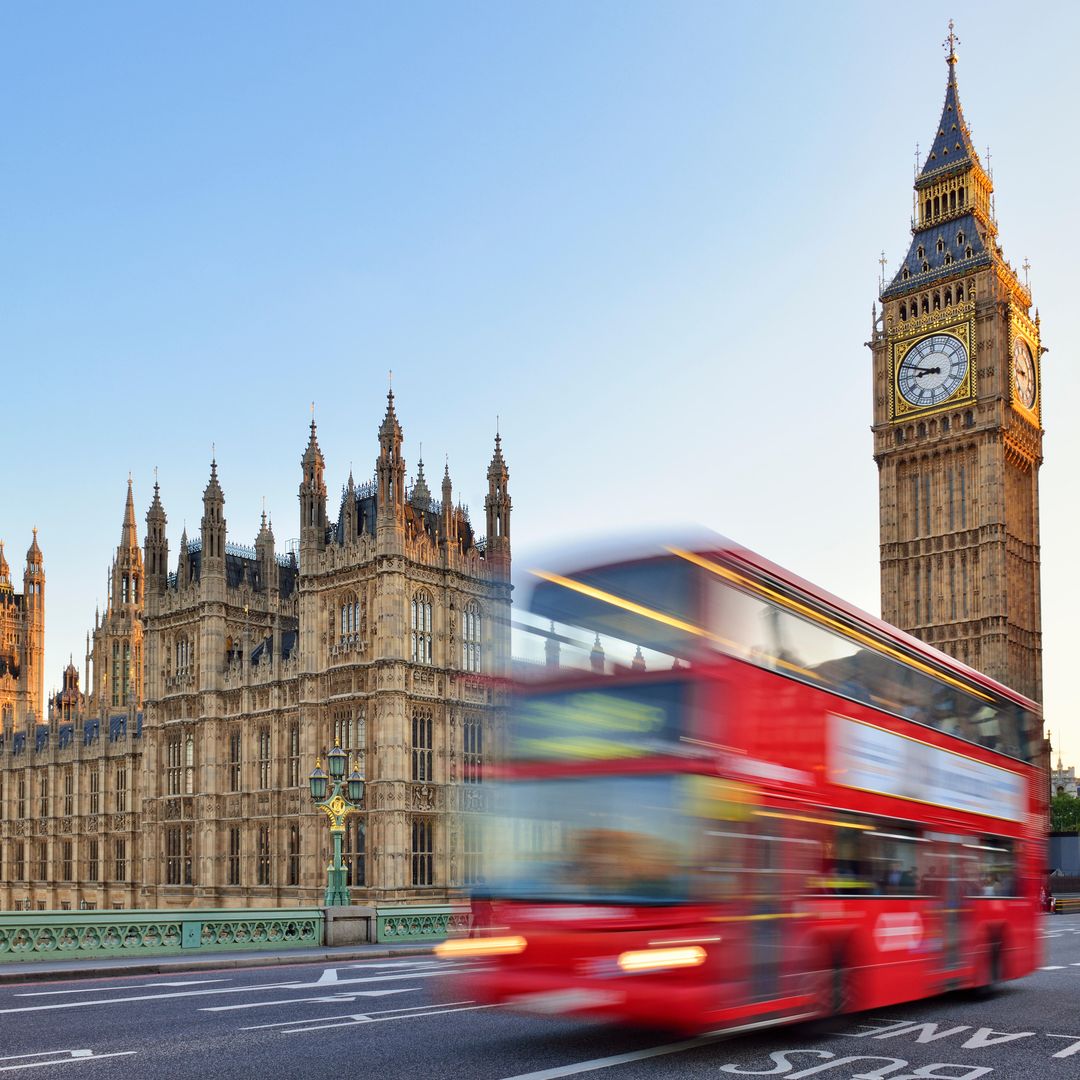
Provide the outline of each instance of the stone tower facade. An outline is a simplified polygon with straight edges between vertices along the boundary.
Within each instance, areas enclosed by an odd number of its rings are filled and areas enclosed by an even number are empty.
[[[372,901],[439,901],[483,879],[477,813],[486,807],[482,768],[500,739],[508,662],[511,554],[509,476],[498,435],[487,475],[487,539],[475,532],[466,508],[455,503],[448,465],[436,502],[419,461],[414,480],[407,483],[404,438],[391,393],[380,429],[373,478],[358,486],[350,474],[334,516],[328,514],[325,466],[314,421],[300,465],[300,541],[281,553],[265,512],[252,547],[230,542],[217,461],[211,462],[199,537],[183,536],[171,567],[162,495],[156,483],[140,551],[130,481],[120,540],[110,571],[109,602],[87,643],[86,695],[71,664],[46,722],[17,727],[0,748],[0,908],[311,905],[321,903],[331,845],[325,818],[311,806],[306,779],[318,759],[337,743],[346,750],[368,780],[362,814],[349,819],[344,846],[354,898]],[[41,557],[35,546],[28,557],[28,581],[37,584]]]
[[[933,142],[916,180],[911,245],[895,277],[883,285],[873,327],[874,455],[879,468],[882,612],[885,619],[1036,700],[1041,700],[1041,645],[1038,471],[1042,461],[1040,326],[1027,285],[1006,260],[999,243],[991,177],[976,152],[962,112],[957,87],[955,41],[950,32],[944,105]]]
[[[45,717],[44,678],[44,626],[45,580],[42,555],[35,528],[31,546],[27,552],[23,578],[23,592],[16,592],[12,583],[11,570],[0,540],[0,738],[9,744],[15,730]]]

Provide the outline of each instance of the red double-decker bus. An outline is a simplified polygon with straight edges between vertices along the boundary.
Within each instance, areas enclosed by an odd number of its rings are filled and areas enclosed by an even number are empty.
[[[1031,971],[1039,963],[1039,895],[1045,860],[1041,722],[1037,704],[740,547],[720,541],[572,570],[537,570],[523,628],[536,653],[518,683],[503,764],[485,778],[492,788],[486,882],[474,894],[472,934],[441,946],[443,956],[484,958],[464,975],[470,997],[528,1012],[573,1015],[694,1031],[748,1028],[898,1003],[956,988],[988,987]]]

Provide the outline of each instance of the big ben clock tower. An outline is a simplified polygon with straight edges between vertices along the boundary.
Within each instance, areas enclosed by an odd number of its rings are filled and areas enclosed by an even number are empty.
[[[991,178],[976,153],[961,110],[956,78],[956,41],[950,24],[944,106],[932,145],[916,181],[912,242],[897,274],[881,288],[882,315],[873,332],[874,456],[879,468],[882,613],[888,621],[1036,700],[1041,700],[1041,636],[1038,471],[1042,460],[1040,341],[1038,313],[1031,317],[1031,292],[1002,255],[993,211]]]

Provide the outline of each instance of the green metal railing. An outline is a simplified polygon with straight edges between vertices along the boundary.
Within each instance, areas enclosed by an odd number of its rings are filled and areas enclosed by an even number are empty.
[[[321,909],[191,909],[180,911],[171,910],[0,912],[0,962],[15,960],[50,960],[72,958],[156,956],[183,953],[312,947],[322,945],[324,915]]]
[[[453,932],[465,931],[469,928],[471,916],[468,906],[457,905],[407,906],[390,907],[378,905],[376,920],[376,941],[380,943],[440,941]]]

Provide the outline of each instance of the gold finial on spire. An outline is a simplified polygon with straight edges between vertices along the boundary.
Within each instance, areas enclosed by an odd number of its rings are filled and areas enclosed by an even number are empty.
[[[885,284],[885,269],[887,264],[887,260],[884,249],[882,249],[880,257],[878,261],[881,268],[880,275],[880,285],[882,290],[884,290]]]
[[[957,59],[955,50],[955,46],[961,43],[959,38],[955,35],[954,28],[954,21],[950,18],[948,23],[949,33],[943,45],[948,50],[946,59],[948,64],[955,64]]]

